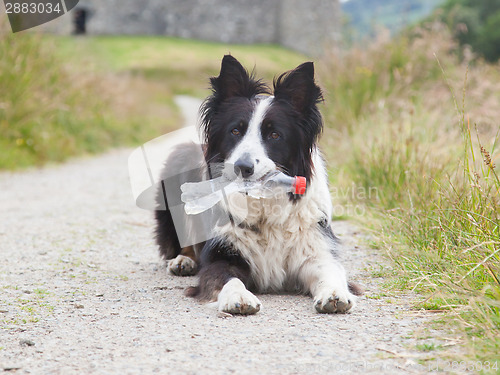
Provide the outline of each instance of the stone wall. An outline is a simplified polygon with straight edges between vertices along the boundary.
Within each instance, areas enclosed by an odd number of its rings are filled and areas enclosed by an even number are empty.
[[[323,51],[324,47],[338,39],[340,28],[340,8],[338,0],[81,0],[76,9],[83,8],[88,11],[87,33],[91,34],[142,35],[165,35],[229,43],[273,43],[280,44],[307,54],[318,55]],[[41,27],[46,31],[62,34],[70,34],[72,30],[72,15],[68,14]]]
[[[279,18],[280,22],[278,43],[292,49],[311,55],[320,55],[330,46],[340,41],[341,13],[339,0],[284,0]]]

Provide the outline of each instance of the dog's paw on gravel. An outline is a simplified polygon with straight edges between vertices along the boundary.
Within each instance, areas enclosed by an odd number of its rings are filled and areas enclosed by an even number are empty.
[[[197,265],[195,261],[188,257],[183,255],[179,255],[175,258],[170,260],[167,265],[168,270],[173,274],[179,276],[188,276],[195,275],[197,271]]]
[[[355,296],[348,292],[340,293],[333,292],[329,293],[323,293],[319,296],[315,296],[315,308],[317,312],[322,313],[347,313],[355,304]]]
[[[245,288],[244,284],[238,278],[233,278],[225,284],[218,297],[217,304],[218,302],[218,309],[220,313],[224,313],[245,315],[249,315],[257,313],[260,310],[261,304],[258,298]]]

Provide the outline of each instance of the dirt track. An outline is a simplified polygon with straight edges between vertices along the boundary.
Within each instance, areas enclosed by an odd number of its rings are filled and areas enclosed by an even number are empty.
[[[423,355],[414,348],[427,319],[421,312],[411,311],[405,303],[408,299],[395,296],[379,298],[378,279],[371,277],[380,259],[376,251],[363,247],[360,242],[361,234],[347,222],[336,222],[333,229],[343,242],[344,264],[352,278],[364,285],[367,291],[352,313],[344,315],[322,315],[315,312],[311,297],[291,295],[259,295],[264,307],[254,316],[221,317],[213,306],[199,304],[183,295],[183,288],[195,284],[195,277],[181,278],[168,275],[159,257],[152,236],[152,213],[136,208],[130,192],[126,160],[132,150],[117,150],[99,157],[75,160],[61,165],[21,173],[0,173],[0,368],[18,373],[54,374],[113,373],[119,374],[176,373],[200,374],[255,373],[269,374],[322,373],[427,373],[427,367],[416,363]]]

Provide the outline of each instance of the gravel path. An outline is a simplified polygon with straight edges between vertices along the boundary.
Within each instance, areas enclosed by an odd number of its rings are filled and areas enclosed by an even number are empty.
[[[213,306],[200,304],[182,295],[184,288],[195,284],[195,277],[180,278],[169,275],[159,257],[152,236],[152,213],[135,207],[129,187],[127,161],[131,150],[116,150],[98,157],[74,160],[65,164],[17,173],[0,173],[0,368],[18,374],[145,374],[149,373],[182,374],[216,374],[389,373],[424,373],[427,368],[416,363],[422,355],[415,348],[417,336],[428,320],[421,312],[409,310],[407,297],[380,297],[379,279],[372,277],[380,259],[376,251],[362,247],[362,235],[348,222],[334,222],[334,230],[343,241],[345,265],[354,280],[360,281],[367,290],[352,313],[344,315],[323,315],[315,313],[311,298],[297,295],[259,295],[264,307],[254,316],[222,317]]]

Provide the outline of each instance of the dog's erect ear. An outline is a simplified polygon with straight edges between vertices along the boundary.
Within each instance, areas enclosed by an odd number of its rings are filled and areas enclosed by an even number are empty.
[[[214,77],[210,80],[214,94],[220,102],[221,101],[235,96],[250,98],[258,94],[266,93],[269,91],[266,85],[259,80],[255,80],[253,76],[249,74],[245,68],[240,63],[237,59],[230,55],[225,55],[222,60],[220,73],[218,77]]]
[[[200,109],[201,119],[201,127],[206,138],[205,142],[210,145],[210,129],[213,118],[219,111],[219,107],[227,100],[236,97],[241,97],[249,99],[260,94],[270,94],[270,90],[268,86],[261,81],[254,78],[253,74],[249,74],[238,61],[230,55],[223,56],[219,77],[211,77],[210,81],[212,88],[212,94],[204,102]]]
[[[279,76],[274,82],[274,94],[277,100],[283,99],[290,101],[295,109],[302,113],[306,112],[318,103],[324,100],[320,89],[315,83],[314,78],[314,64],[311,62],[306,62],[294,69]]]
[[[225,55],[222,60],[220,72],[219,76],[211,79],[212,86],[220,95],[224,99],[236,96],[240,96],[239,94],[242,90],[243,87],[247,85],[250,78],[249,77],[248,73],[237,59],[230,55]]]

